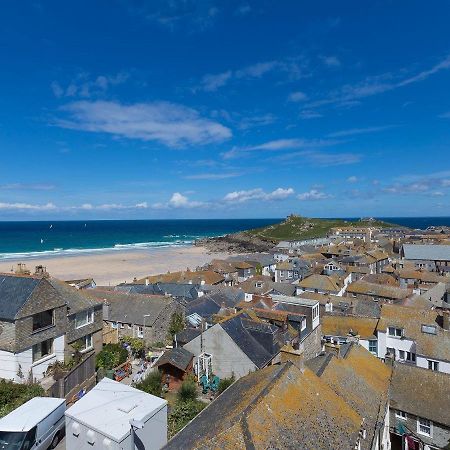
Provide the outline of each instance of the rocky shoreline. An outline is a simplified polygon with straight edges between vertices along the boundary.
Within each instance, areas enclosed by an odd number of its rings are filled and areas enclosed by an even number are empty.
[[[200,239],[194,242],[194,245],[204,247],[213,253],[219,252],[240,253],[256,253],[267,252],[277,244],[269,240],[264,240],[256,236],[247,234],[243,232],[240,232],[223,236],[211,238],[206,238]]]

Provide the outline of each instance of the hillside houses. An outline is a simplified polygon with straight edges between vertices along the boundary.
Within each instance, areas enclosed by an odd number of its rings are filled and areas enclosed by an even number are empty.
[[[103,309],[103,326],[105,331],[116,330],[119,338],[129,337],[141,339],[147,344],[158,342],[164,342],[167,338],[170,322],[173,314],[177,313],[184,314],[184,308],[180,303],[171,298],[166,296],[137,294],[99,289],[89,290],[89,296],[101,302]]]
[[[87,297],[74,287],[46,275],[22,275],[0,274],[0,378],[21,383],[31,380],[42,380],[49,366],[57,362],[70,362],[76,346],[83,355],[102,350],[102,327],[103,319],[101,303]]]
[[[416,269],[424,269],[429,271],[438,272],[449,266],[450,266],[450,245],[422,244],[403,244],[400,251],[401,263],[409,263],[414,265]]]

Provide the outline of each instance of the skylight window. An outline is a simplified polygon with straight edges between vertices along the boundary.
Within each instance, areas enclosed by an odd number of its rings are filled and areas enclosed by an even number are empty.
[[[423,333],[436,335],[437,333],[437,331],[436,326],[430,325],[422,325],[421,328],[421,330]]]

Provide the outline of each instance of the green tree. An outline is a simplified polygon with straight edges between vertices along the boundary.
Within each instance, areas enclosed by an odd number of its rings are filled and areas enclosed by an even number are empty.
[[[206,404],[201,401],[197,400],[190,400],[186,401],[177,401],[168,417],[168,430],[169,438],[172,437],[205,408]]]
[[[0,417],[3,417],[24,403],[36,396],[44,396],[46,391],[38,384],[16,384],[11,381],[0,380]]]
[[[145,379],[135,385],[136,388],[150,394],[160,397],[162,397],[162,377],[161,373],[157,370],[155,370],[148,375]]]
[[[189,378],[184,381],[183,382],[177,394],[177,397],[178,401],[185,402],[193,400],[196,400],[197,396],[197,386],[195,381]]]
[[[145,344],[143,339],[130,337],[131,336],[125,336],[121,339],[126,343],[129,344],[131,348],[131,350],[134,356],[143,356],[143,354],[145,350]]]
[[[181,331],[184,330],[185,326],[183,314],[176,312],[172,314],[171,320],[169,326],[169,330],[168,330],[170,339],[173,339],[175,335],[176,334]]]
[[[119,344],[106,344],[103,348],[101,352],[99,352],[96,358],[96,367],[106,369],[112,369],[124,363],[128,358],[128,351]]]
[[[234,383],[235,379],[234,374],[229,378],[224,378],[220,380],[218,390],[218,395],[219,395],[226,389]]]

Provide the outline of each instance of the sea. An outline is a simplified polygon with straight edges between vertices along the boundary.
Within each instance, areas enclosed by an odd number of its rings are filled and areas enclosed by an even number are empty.
[[[12,259],[34,257],[48,257],[60,255],[76,255],[86,253],[94,253],[132,249],[145,249],[184,246],[189,246],[197,239],[205,237],[214,237],[245,230],[262,227],[280,222],[281,218],[269,219],[232,219],[212,220],[208,219],[190,220],[105,220],[83,221],[13,221],[0,222],[0,259]],[[450,226],[450,217],[380,217],[379,219],[392,223],[416,229],[425,229],[430,226]],[[347,218],[346,220],[359,220]]]

